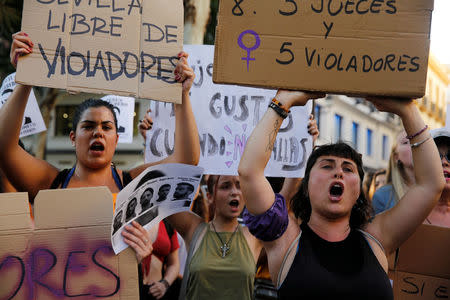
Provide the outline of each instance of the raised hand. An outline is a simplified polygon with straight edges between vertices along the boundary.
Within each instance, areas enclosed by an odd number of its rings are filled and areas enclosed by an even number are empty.
[[[388,112],[390,112],[398,115],[401,117],[403,113],[404,113],[408,106],[413,105],[412,99],[398,98],[376,97],[367,97],[366,100],[372,102],[379,111]]]
[[[280,101],[282,105],[288,109],[293,106],[303,106],[311,99],[316,99],[325,97],[327,95],[324,93],[312,93],[299,91],[283,90],[278,90],[278,91],[275,97],[278,101]]]
[[[32,53],[33,51],[33,47],[34,45],[29,36],[25,33],[20,31],[12,35],[12,43],[10,51],[10,62],[16,69],[19,56],[21,56]]]
[[[307,128],[308,128],[308,132],[313,138],[313,143],[316,141],[319,135],[319,130],[317,126],[317,123],[312,114],[310,114],[310,115]]]
[[[141,135],[143,136],[144,140],[146,140],[146,136],[147,130],[148,130],[152,129],[153,125],[153,121],[149,114],[150,111],[151,113],[151,109],[148,109],[145,114],[143,119],[139,121],[139,123],[138,128]]]
[[[174,71],[175,76],[175,80],[182,83],[183,91],[183,93],[188,93],[190,90],[192,86],[195,76],[193,69],[188,65],[187,59],[189,55],[185,52],[183,51],[178,54],[179,60],[179,61]]]

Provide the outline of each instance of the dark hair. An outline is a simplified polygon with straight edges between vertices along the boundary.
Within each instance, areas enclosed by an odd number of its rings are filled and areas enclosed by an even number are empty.
[[[215,197],[215,188],[220,178],[220,175],[211,175],[208,177],[207,184],[207,190],[209,194],[213,197]],[[214,201],[208,205],[208,217],[209,217],[208,221],[211,221],[213,218],[215,214],[215,201]]]
[[[72,124],[72,130],[75,132],[82,115],[87,109],[91,108],[104,107],[108,108],[111,112],[113,116],[116,130],[117,130],[118,126],[117,118],[114,110],[114,106],[108,102],[100,99],[97,99],[91,98],[84,101],[79,105],[77,107],[74,114]]]
[[[159,170],[153,170],[151,171],[150,171],[141,178],[139,182],[136,186],[134,190],[136,191],[138,188],[148,181],[152,180],[153,179],[161,177],[166,176],[166,174]]]
[[[137,198],[133,198],[128,202],[127,207],[127,211],[128,209],[129,208],[131,203],[134,202],[135,202],[136,205],[137,203]]]
[[[450,145],[450,138],[445,136],[440,136],[435,138],[434,137],[434,141],[436,145],[437,146],[446,145]]]
[[[214,195],[215,190],[214,189],[215,186],[218,182],[220,175],[211,175],[208,177],[207,184],[207,188],[208,192],[212,195]]]
[[[191,184],[187,182],[181,182],[177,184],[177,188],[179,186],[187,186],[191,192],[191,194],[194,190],[194,186]]]
[[[141,199],[142,197],[145,193],[149,191],[153,194],[154,192],[153,188],[149,187],[150,188],[145,189],[143,193],[141,195]]]
[[[296,217],[301,219],[304,222],[308,222],[311,215],[311,205],[308,193],[308,183],[311,170],[319,157],[330,155],[333,156],[350,159],[356,164],[360,180],[360,194],[355,204],[352,209],[350,219],[350,228],[360,228],[369,221],[370,217],[371,217],[372,207],[370,203],[366,198],[363,191],[362,186],[364,174],[361,155],[350,146],[342,142],[334,144],[329,144],[317,147],[312,152],[308,160],[305,171],[305,175],[298,191],[295,196],[291,200],[291,207]]]

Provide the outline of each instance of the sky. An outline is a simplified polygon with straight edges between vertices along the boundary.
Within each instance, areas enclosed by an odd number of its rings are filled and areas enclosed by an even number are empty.
[[[431,35],[431,51],[438,59],[441,63],[450,65],[450,0],[434,0],[434,9],[432,18]]]

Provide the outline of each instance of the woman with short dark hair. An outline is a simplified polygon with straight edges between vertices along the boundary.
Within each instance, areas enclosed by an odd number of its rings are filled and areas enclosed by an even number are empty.
[[[304,178],[298,192],[290,204],[295,216],[289,216],[282,195],[274,193],[264,174],[265,167],[272,153],[272,148],[283,119],[287,116],[291,107],[304,105],[310,99],[323,97],[323,94],[309,94],[301,92],[279,90],[266,113],[253,131],[247,143],[239,167],[242,191],[249,212],[244,212],[244,219],[251,233],[262,241],[267,253],[271,277],[278,288],[280,299],[393,299],[392,289],[387,274],[387,255],[399,247],[425,219],[437,201],[444,185],[438,152],[416,106],[409,100],[369,99],[381,110],[391,112],[400,116],[411,143],[416,181],[393,209],[370,219],[370,205],[365,198],[362,189],[363,172],[361,155],[347,145],[341,143],[322,146],[315,149],[308,160]],[[298,227],[297,218],[301,218],[302,223]]]

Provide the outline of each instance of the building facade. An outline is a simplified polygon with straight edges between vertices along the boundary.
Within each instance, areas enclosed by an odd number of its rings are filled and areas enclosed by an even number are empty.
[[[316,101],[314,109],[320,132],[320,134],[317,144],[333,143],[339,141],[345,142],[353,146],[363,157],[363,163],[366,170],[374,170],[387,167],[392,146],[395,142],[397,134],[401,129],[401,123],[399,118],[395,115],[382,112],[378,112],[372,104],[360,98],[352,98],[340,95],[328,95],[328,98]]]
[[[445,125],[447,110],[447,106],[450,101],[450,93],[449,89],[450,79],[450,74],[449,67],[440,63],[431,52],[429,59],[427,76],[426,95],[421,99],[417,100],[417,103],[425,123],[429,125],[432,128],[437,128],[444,127]]]

